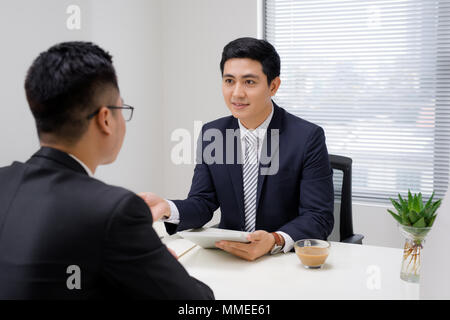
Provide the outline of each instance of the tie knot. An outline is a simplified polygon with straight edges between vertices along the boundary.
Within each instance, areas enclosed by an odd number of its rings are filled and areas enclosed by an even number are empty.
[[[257,142],[257,138],[255,134],[253,132],[249,131],[246,134],[244,139],[245,139],[247,146],[252,147],[256,146]]]

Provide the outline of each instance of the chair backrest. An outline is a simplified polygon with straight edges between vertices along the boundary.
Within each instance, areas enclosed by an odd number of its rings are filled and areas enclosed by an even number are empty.
[[[343,241],[354,236],[353,230],[352,209],[352,159],[348,157],[329,154],[329,157],[331,166],[334,172],[334,176],[338,176],[342,176],[342,188],[340,194],[340,199],[335,199],[335,210],[334,214],[335,220],[335,225],[332,233],[329,238],[329,240],[338,241]],[[340,175],[338,174],[337,170],[343,173]]]

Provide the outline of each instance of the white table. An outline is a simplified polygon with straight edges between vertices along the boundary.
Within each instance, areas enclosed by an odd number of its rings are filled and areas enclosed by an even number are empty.
[[[331,242],[330,254],[324,266],[320,270],[307,269],[303,267],[295,253],[272,255],[266,255],[252,262],[243,260],[219,249],[203,249],[197,246],[181,257],[179,261],[191,275],[209,285],[215,293],[216,299],[247,299],[251,300],[266,299],[294,299],[298,300],[309,299],[419,299],[419,285],[405,282],[400,279],[400,270],[402,255],[402,249]],[[171,248],[170,242],[180,238],[176,235],[163,240]]]

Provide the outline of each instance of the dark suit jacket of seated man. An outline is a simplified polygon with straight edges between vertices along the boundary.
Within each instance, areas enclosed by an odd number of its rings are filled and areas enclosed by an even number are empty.
[[[273,129],[279,129],[279,166],[277,174],[258,175],[258,182],[256,202],[256,230],[281,231],[289,235],[294,241],[307,238],[326,239],[333,229],[333,206],[334,196],[332,180],[332,172],[327,151],[323,129],[316,125],[291,114],[274,104],[273,117],[268,128],[267,142],[270,146],[270,134]],[[225,229],[244,230],[245,223],[243,190],[242,167],[235,158],[234,163],[210,164],[203,160],[196,165],[190,191],[187,200],[172,200],[179,212],[179,224],[166,223],[166,230],[171,234],[182,230],[201,227],[212,219],[213,212],[220,207],[221,215],[219,227]],[[203,125],[202,133],[210,129],[218,129],[226,137],[226,129],[239,130],[238,120],[231,115]],[[211,142],[202,139],[202,153]],[[234,155],[240,147],[240,139],[236,139]],[[261,168],[276,165],[273,160]],[[226,158],[226,146],[222,158]]]
[[[186,299],[200,299],[212,296],[212,292],[205,286],[187,274],[186,270],[180,265],[161,242],[152,225],[153,220],[147,205],[135,194],[125,189],[109,185],[90,177],[82,165],[68,154],[53,148],[43,147],[25,163],[15,162],[9,167],[1,168],[0,209],[0,299],[84,299],[117,298]],[[70,266],[79,267],[80,285],[76,287],[75,271],[71,271]]]
[[[144,201],[133,193],[122,188],[109,185],[90,177],[98,165],[113,162],[120,150],[125,133],[125,120],[131,120],[132,107],[123,105],[110,55],[94,44],[82,42],[70,42],[57,45],[42,53],[34,62],[28,73],[25,85],[28,102],[35,118],[42,148],[25,163],[15,162],[9,167],[0,168],[0,299],[89,299],[110,298],[193,299],[213,299],[213,294],[208,286],[191,277],[162,243],[152,226],[153,217]]]

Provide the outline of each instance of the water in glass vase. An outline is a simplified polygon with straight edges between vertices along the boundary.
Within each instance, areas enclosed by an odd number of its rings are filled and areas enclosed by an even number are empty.
[[[426,227],[422,228],[415,228],[415,227],[399,225],[400,230],[403,235],[406,239],[404,248],[403,252],[403,256],[401,272],[400,276],[402,280],[415,283],[418,283],[420,279],[421,257],[421,253],[425,242],[425,238],[431,228]]]

